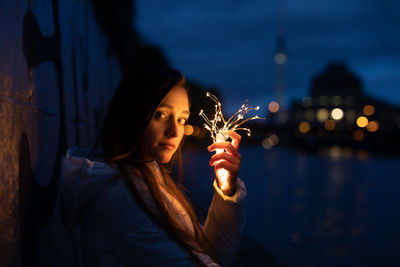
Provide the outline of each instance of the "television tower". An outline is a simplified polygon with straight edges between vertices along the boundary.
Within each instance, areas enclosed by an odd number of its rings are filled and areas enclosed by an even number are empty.
[[[286,64],[288,59],[285,46],[285,41],[284,18],[284,1],[282,0],[280,4],[278,16],[278,30],[277,39],[276,50],[274,54],[274,60],[276,68],[276,79],[275,90],[276,100],[278,103],[281,111],[285,110],[284,105],[285,107],[285,74]]]

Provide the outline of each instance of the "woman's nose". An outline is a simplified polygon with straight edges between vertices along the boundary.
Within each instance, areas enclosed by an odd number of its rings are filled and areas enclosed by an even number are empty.
[[[173,120],[171,120],[168,122],[168,126],[166,130],[165,135],[168,137],[177,137],[178,135],[179,128],[178,123]]]

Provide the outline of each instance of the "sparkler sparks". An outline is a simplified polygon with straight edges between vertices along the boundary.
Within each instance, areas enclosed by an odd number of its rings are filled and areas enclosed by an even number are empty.
[[[217,98],[217,97],[207,91],[206,96],[212,99],[216,103],[215,107],[215,111],[214,118],[210,120],[204,113],[202,109],[199,114],[205,121],[204,127],[211,133],[211,137],[215,143],[226,141],[229,137],[225,132],[229,130],[235,131],[242,130],[246,131],[248,136],[252,135],[251,134],[251,130],[247,128],[240,127],[245,123],[251,120],[260,119],[264,119],[257,116],[249,117],[251,118],[244,119],[245,115],[250,111],[255,110],[259,110],[259,106],[253,107],[252,108],[249,104],[247,99],[238,111],[227,120],[226,121],[224,117],[221,108],[221,104]],[[219,169],[217,174],[220,178],[220,187],[223,191],[227,188],[228,184],[227,180],[228,178],[228,173],[225,169]],[[222,153],[225,150],[221,149],[217,149],[216,154]]]

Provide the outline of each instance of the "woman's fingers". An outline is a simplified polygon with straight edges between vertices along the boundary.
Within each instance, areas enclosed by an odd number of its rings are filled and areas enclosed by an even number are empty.
[[[235,131],[229,130],[227,132],[226,130],[226,135],[227,135],[232,139],[232,143],[235,148],[238,149],[239,149],[240,144],[241,140],[241,136],[237,133]]]
[[[223,142],[220,142],[211,144],[207,149],[211,152],[217,149],[223,149],[227,151],[232,155],[236,157],[240,160],[241,160],[241,156],[238,151],[236,147],[234,147],[232,143],[227,141]]]
[[[234,179],[235,180],[238,174],[240,167],[237,165],[231,163],[227,161],[220,161],[216,163],[214,167],[217,173],[218,169],[222,169],[221,168],[226,170],[230,173],[230,177]]]
[[[222,152],[223,153],[219,153],[212,156],[209,163],[210,165],[211,166],[212,166],[217,162],[221,160],[225,160],[233,164],[241,166],[240,165],[241,162],[239,158],[232,155],[231,154]]]

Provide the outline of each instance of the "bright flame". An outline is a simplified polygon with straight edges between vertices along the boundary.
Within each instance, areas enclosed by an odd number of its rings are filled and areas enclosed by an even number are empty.
[[[246,100],[239,110],[232,116],[226,121],[223,115],[221,108],[221,104],[215,96],[207,91],[206,96],[212,99],[216,103],[215,107],[215,111],[214,118],[210,120],[204,113],[202,109],[199,114],[205,121],[204,127],[211,133],[211,137],[215,143],[226,141],[229,137],[228,135],[224,134],[226,131],[233,130],[231,131],[243,130],[247,132],[249,137],[251,133],[250,129],[241,127],[245,122],[252,120],[259,119],[264,119],[257,116],[249,117],[251,118],[244,119],[244,116],[250,111],[255,110],[259,110],[259,106],[255,107],[251,107],[248,103],[248,100]],[[220,179],[220,185],[221,190],[226,189],[228,185],[227,181],[228,177],[228,172],[224,169],[220,169],[217,173]],[[225,151],[222,149],[217,149],[216,155]]]

